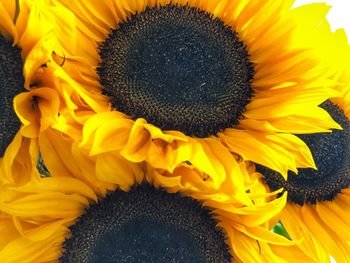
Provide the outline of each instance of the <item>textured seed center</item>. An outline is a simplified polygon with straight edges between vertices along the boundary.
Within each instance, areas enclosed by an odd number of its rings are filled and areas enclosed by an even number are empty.
[[[13,100],[15,96],[23,90],[24,84],[24,80],[22,70],[22,64],[21,51],[18,47],[13,47],[11,43],[6,40],[0,33],[0,104],[0,156],[3,156],[6,149],[13,139],[20,127],[20,123],[13,109]]]
[[[260,166],[256,167],[264,176],[268,185],[274,190],[284,187],[288,194],[289,201],[302,205],[306,203],[314,204],[320,201],[333,200],[340,191],[350,186],[350,123],[340,108],[329,101],[327,101],[320,106],[328,111],[332,118],[342,126],[343,130],[335,130],[331,133],[323,133],[307,135],[300,135],[300,138],[304,140],[309,147],[313,155],[318,170],[310,169],[298,169],[298,176],[291,172],[288,174],[288,181],[285,181],[279,173]]]
[[[129,192],[115,191],[98,204],[90,206],[85,213],[71,229],[72,237],[64,242],[64,253],[59,262],[153,262],[157,263],[170,262],[220,262],[224,263],[232,261],[228,247],[225,242],[225,236],[216,226],[217,222],[212,219],[209,211],[205,209],[196,201],[176,194],[169,194],[164,191],[155,189],[149,186],[143,185]]]
[[[165,130],[179,130],[190,136],[204,137],[215,134],[221,130],[238,124],[247,105],[253,95],[251,84],[254,72],[253,66],[244,45],[239,39],[234,31],[220,20],[200,10],[186,6],[170,5],[148,9],[143,12],[132,16],[127,22],[121,23],[117,29],[112,30],[108,38],[100,46],[101,63],[98,70],[104,91],[116,109],[129,115],[133,118],[144,118],[149,122]]]

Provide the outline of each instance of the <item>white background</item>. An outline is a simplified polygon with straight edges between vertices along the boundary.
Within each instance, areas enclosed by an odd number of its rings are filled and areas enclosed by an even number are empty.
[[[296,0],[295,5],[296,6],[311,3],[320,2],[324,2],[331,6],[333,6],[332,7],[327,17],[331,24],[333,30],[337,29],[338,28],[344,28],[347,32],[348,38],[350,41],[350,0],[300,0]]]

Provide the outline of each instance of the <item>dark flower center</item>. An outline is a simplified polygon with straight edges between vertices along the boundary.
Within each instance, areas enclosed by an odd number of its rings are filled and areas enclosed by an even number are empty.
[[[290,171],[286,182],[279,173],[258,165],[257,170],[263,174],[266,182],[273,191],[283,187],[288,193],[288,197],[289,201],[302,205],[305,203],[314,204],[321,201],[332,201],[341,190],[349,187],[350,183],[350,123],[340,108],[329,101],[327,101],[320,106],[329,112],[332,118],[342,126],[343,130],[333,130],[332,133],[324,133],[305,135],[299,135],[309,147],[313,155],[318,171],[310,168],[304,169],[298,169],[298,176]]]
[[[218,18],[214,18],[209,14],[196,8],[171,4],[161,7],[147,8],[143,13],[133,15],[125,22],[120,24],[119,28],[112,30],[109,36],[100,46],[101,63],[98,71],[105,94],[109,97],[112,104],[116,109],[129,115],[134,119],[143,118],[164,130],[179,130],[190,136],[205,137],[215,134],[223,129],[237,125],[243,114],[246,107],[253,95],[251,84],[253,78],[254,70],[247,51],[235,32]]]
[[[223,263],[232,261],[229,248],[225,242],[225,236],[221,230],[216,227],[217,222],[213,220],[209,210],[205,209],[196,201],[178,194],[170,194],[162,190],[157,190],[150,186],[142,185],[127,192],[115,191],[97,204],[91,205],[71,229],[71,237],[64,242],[64,252],[59,262],[150,262],[154,263],[175,262],[214,262]]]
[[[24,84],[24,79],[22,71],[22,65],[21,50],[17,47],[13,47],[11,43],[6,40],[0,33],[0,93],[1,91],[0,101],[0,156],[3,156],[8,146],[12,141],[20,127],[20,122],[15,113],[13,107],[13,100],[15,96],[23,90]]]

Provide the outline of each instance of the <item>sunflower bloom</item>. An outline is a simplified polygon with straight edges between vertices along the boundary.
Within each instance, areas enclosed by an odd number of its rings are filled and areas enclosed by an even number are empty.
[[[290,173],[286,182],[281,175],[259,165],[258,170],[265,176],[265,181],[272,190],[283,187],[288,193],[288,201],[278,218],[292,239],[304,239],[297,245],[309,256],[311,262],[331,262],[330,255],[338,262],[347,262],[350,257],[350,226],[348,220],[349,216],[350,186],[349,142],[350,130],[350,113],[349,109],[350,73],[348,64],[350,60],[350,47],[344,30],[340,29],[331,34],[327,34],[325,40],[323,34],[329,30],[330,26],[324,16],[330,8],[323,4],[313,4],[305,7],[301,7],[295,10],[297,16],[309,17],[309,26],[318,25],[318,29],[315,33],[314,38],[306,37],[305,28],[300,27],[297,33],[305,36],[304,40],[306,45],[315,45],[315,41],[323,43],[314,51],[319,53],[328,50],[325,60],[321,62],[322,66],[330,68],[330,74],[338,83],[337,88],[341,95],[321,104],[342,127],[342,130],[335,130],[331,133],[324,133],[309,135],[300,135],[310,148],[315,160],[318,170],[308,169],[298,169],[298,175]],[[314,6],[319,6],[320,13],[310,13]],[[334,45],[338,46],[334,50]]]
[[[235,261],[248,262],[253,259],[257,262],[286,262],[292,258],[305,259],[306,255],[292,242],[270,231],[268,220],[276,216],[285,205],[286,194],[278,198],[272,198],[277,193],[269,193],[255,172],[250,178],[247,169],[242,161],[232,177],[238,173],[246,173],[247,202],[243,203],[234,196],[235,189],[228,186],[221,191],[212,192],[191,188],[165,180],[159,180],[160,177],[183,178],[188,172],[190,176],[200,171],[193,171],[192,167],[178,169],[174,175],[164,174],[150,166],[145,168],[146,172],[139,183],[130,182],[128,191],[118,190],[118,184],[105,196],[98,197],[92,188],[80,180],[71,176],[57,175],[51,172],[51,176],[36,178],[20,186],[0,185],[0,262],[78,262],[88,259],[92,261],[101,260],[110,261],[115,259],[136,261],[141,260],[156,262],[160,260],[188,260],[204,262],[230,262]],[[279,251],[290,251],[288,257],[274,253],[275,248]]]
[[[287,181],[278,173],[266,168],[259,166],[257,170],[264,175],[265,181],[272,190],[283,187],[288,193],[288,201],[278,218],[292,239],[298,240],[303,239],[299,246],[310,258],[316,262],[330,262],[330,255],[338,262],[346,262],[350,256],[350,248],[349,243],[350,239],[349,232],[350,227],[347,221],[349,214],[349,196],[350,192],[348,146],[348,140],[350,133],[350,123],[345,114],[338,105],[329,102],[323,105],[342,126],[343,131],[335,131],[329,134],[305,135],[302,138],[306,141],[314,155],[318,170],[308,169],[298,169],[298,175],[290,173]]]
[[[40,176],[37,170],[39,146],[38,140],[39,134],[49,129],[53,123],[57,121],[60,104],[59,94],[53,89],[45,86],[43,76],[52,52],[49,43],[53,43],[54,25],[50,19],[43,23],[41,18],[50,16],[51,10],[46,6],[44,1],[13,1],[5,0],[0,2],[1,19],[0,24],[0,59],[1,96],[0,131],[1,144],[0,151],[0,169],[2,176],[2,182],[10,184],[24,184],[33,177]]]
[[[64,17],[64,21],[57,18],[58,27],[64,28],[64,34],[58,35],[60,45],[56,46],[54,58],[48,65],[55,79],[55,86],[64,102],[64,110],[70,117],[60,117],[58,129],[80,142],[78,148],[94,158],[100,163],[106,162],[106,155],[116,155],[134,163],[147,162],[155,168],[165,170],[171,173],[186,162],[208,175],[218,189],[224,180],[211,161],[221,154],[220,159],[227,154],[215,152],[212,147],[239,154],[244,160],[253,161],[279,172],[286,177],[289,170],[296,172],[297,167],[316,167],[311,154],[306,144],[294,134],[305,134],[329,131],[340,127],[319,104],[339,93],[332,88],[337,84],[329,78],[329,72],[321,67],[311,48],[307,48],[294,38],[293,31],[298,24],[291,9],[292,1],[228,1],[224,0],[206,1],[104,1],[100,4],[61,0],[52,2],[58,6],[62,3],[68,10],[56,13],[57,17]],[[207,138],[214,138],[213,143],[207,148]],[[318,12],[319,7],[315,6],[313,11]]]

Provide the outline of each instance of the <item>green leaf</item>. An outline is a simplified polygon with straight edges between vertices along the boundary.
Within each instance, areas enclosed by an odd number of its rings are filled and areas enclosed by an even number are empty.
[[[278,222],[274,228],[271,230],[275,233],[285,237],[290,240],[291,240],[291,238],[281,223],[282,222]]]
[[[41,176],[42,177],[49,177],[51,176],[50,173],[47,168],[42,158],[41,154],[39,154],[37,165],[37,169]]]

